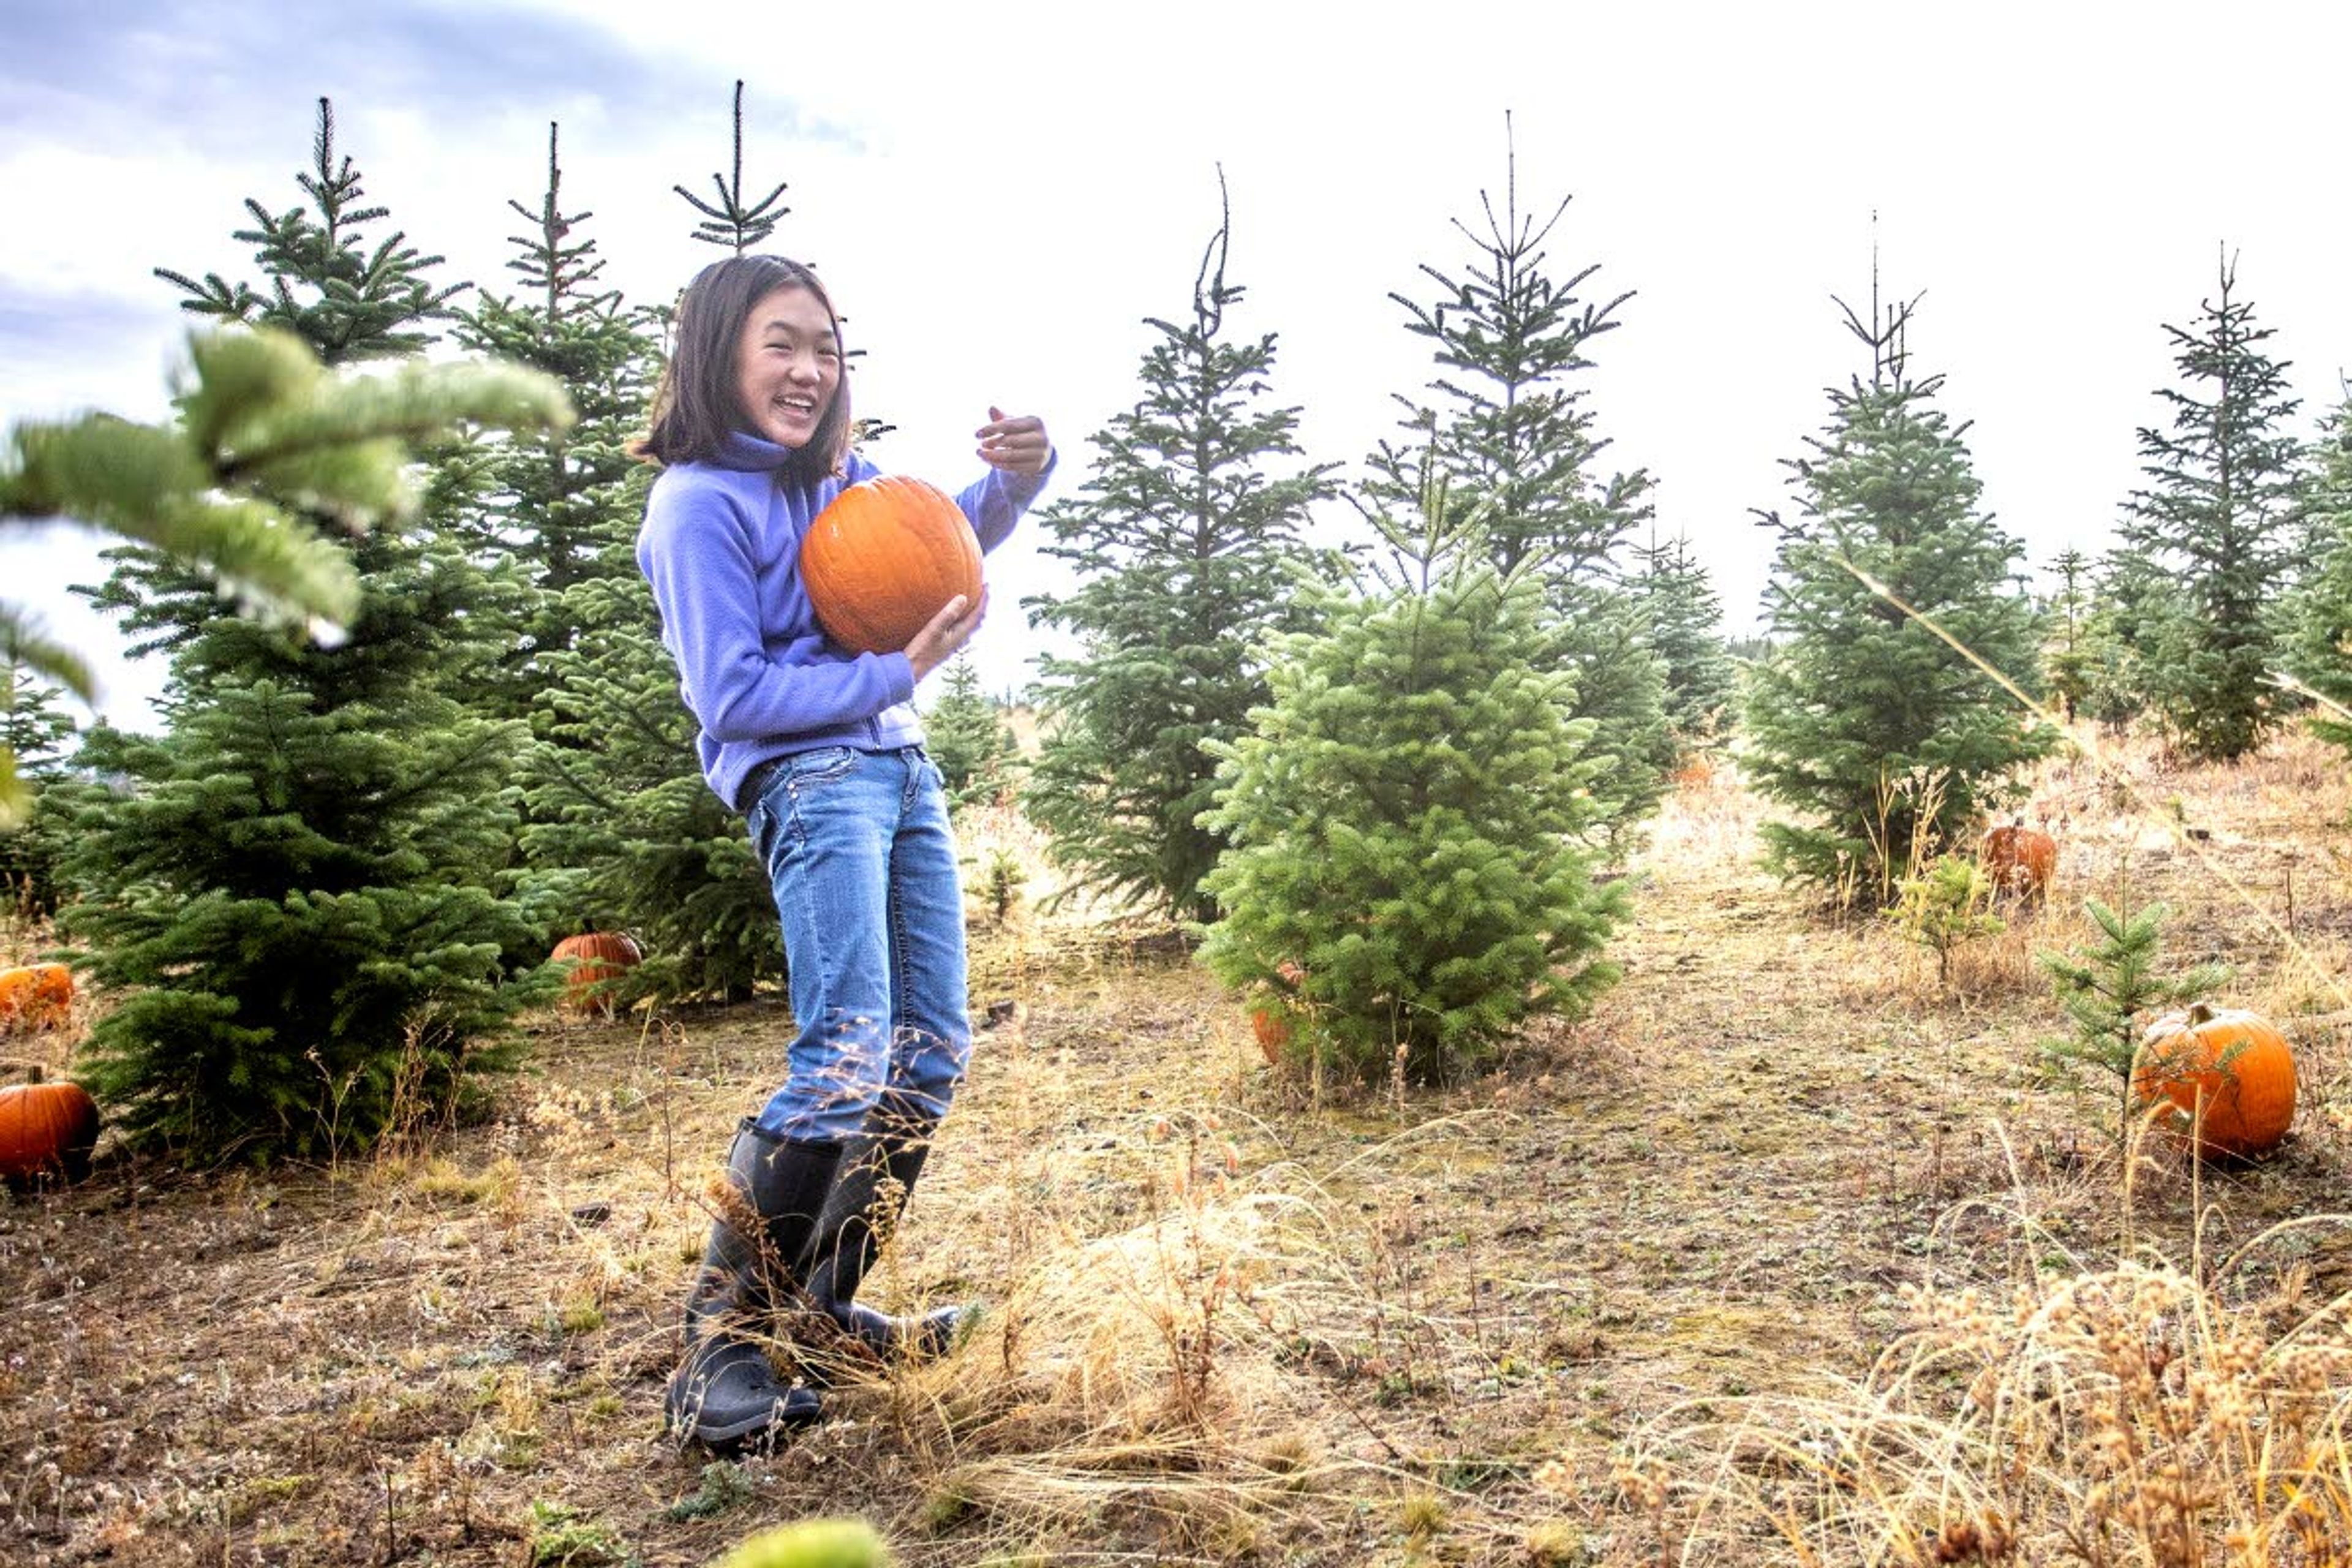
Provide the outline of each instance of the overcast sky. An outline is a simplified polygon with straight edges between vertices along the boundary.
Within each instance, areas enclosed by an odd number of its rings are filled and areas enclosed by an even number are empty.
[[[1459,269],[1484,190],[1502,194],[1509,110],[1524,208],[1574,197],[1548,249],[1558,276],[1597,265],[1589,295],[1633,295],[1582,380],[1616,466],[1652,470],[1662,532],[1686,534],[1714,575],[1732,629],[1752,626],[1770,549],[1750,510],[1786,504],[1783,468],[1826,416],[1825,388],[1867,365],[1831,300],[1867,300],[1874,232],[1888,294],[1922,298],[1910,342],[1916,369],[1945,374],[1944,407],[1966,420],[1987,506],[2041,564],[2064,547],[2100,548],[2137,475],[2137,436],[2174,373],[2163,324],[2194,318],[2226,247],[2315,426],[2352,362],[2352,297],[2339,168],[2352,8],[2242,0],[2237,5],[1454,4],[1417,12],[1286,3],[746,5],[565,3],[347,5],[328,27],[314,8],[184,0],[0,0],[0,421],[99,407],[153,418],[187,321],[154,266],[253,280],[243,201],[294,206],[319,96],[335,100],[340,145],[413,243],[448,258],[435,275],[509,292],[512,198],[537,206],[551,121],[562,122],[565,197],[632,300],[666,302],[709,258],[674,184],[705,192],[728,161],[731,86],[746,79],[747,184],[790,184],[773,247],[819,267],[863,350],[859,405],[898,424],[876,460],[954,487],[977,471],[968,436],[991,403],[1045,416],[1065,454],[1057,494],[1084,479],[1090,434],[1135,398],[1146,315],[1182,316],[1224,168],[1233,203],[1230,334],[1280,333],[1273,395],[1300,407],[1309,453],[1354,472],[1433,368],[1389,293],[1426,296],[1421,264]],[[94,574],[86,542],[18,530],[0,546],[0,581],[94,655],[114,642],[63,590]],[[1022,535],[990,562],[995,608],[975,647],[992,688],[1020,681],[1034,639],[1014,603],[1056,580]],[[153,673],[109,664],[106,710],[136,723]]]

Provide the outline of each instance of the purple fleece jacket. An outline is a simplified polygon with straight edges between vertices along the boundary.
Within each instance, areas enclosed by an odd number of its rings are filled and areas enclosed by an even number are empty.
[[[843,476],[808,484],[781,485],[776,476],[790,449],[739,432],[714,460],[669,466],[654,481],[637,545],[637,561],[652,589],[686,705],[698,721],[698,752],[708,784],[731,807],[748,773],[762,761],[828,744],[878,749],[919,743],[924,736],[912,700],[915,676],[904,653],[854,654],[826,640],[797,571],[800,544],[814,518],[845,487],[880,471],[853,454]],[[1051,459],[1044,475],[1016,477],[993,468],[956,498],[985,552],[1004,541],[1053,470]]]

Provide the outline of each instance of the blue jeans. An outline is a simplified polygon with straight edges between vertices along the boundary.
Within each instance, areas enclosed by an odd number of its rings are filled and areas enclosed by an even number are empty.
[[[787,955],[796,1035],[789,1052],[789,1078],[755,1119],[763,1129],[790,1139],[833,1142],[856,1134],[878,1103],[899,1121],[931,1122],[945,1115],[966,1068],[971,1046],[961,890],[940,773],[919,746],[874,752],[836,745],[789,756],[768,782],[746,819],[749,833],[771,880]]]

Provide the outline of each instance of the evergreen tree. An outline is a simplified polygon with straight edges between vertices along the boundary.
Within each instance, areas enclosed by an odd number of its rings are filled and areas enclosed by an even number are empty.
[[[733,86],[731,177],[713,173],[716,201],[706,202],[681,184],[673,185],[674,191],[704,216],[692,234],[696,240],[729,247],[734,255],[741,256],[766,241],[791,208],[776,205],[788,186],[782,181],[760,200],[746,202],[743,180],[743,81],[739,79]]]
[[[1398,567],[1347,592],[1305,584],[1325,629],[1282,638],[1270,701],[1238,742],[1212,743],[1223,763],[1212,823],[1232,844],[1204,884],[1223,910],[1202,957],[1229,986],[1276,988],[1320,1049],[1376,1078],[1396,1064],[1426,1081],[1472,1067],[1510,1026],[1534,1011],[1580,1010],[1617,973],[1598,954],[1622,910],[1621,888],[1594,886],[1585,837],[1594,827],[1592,721],[1577,719],[1568,676],[1534,669],[1526,657],[1544,612],[1534,576],[1496,572],[1475,521],[1449,509],[1443,478],[1426,479],[1413,514],[1375,522]]]
[[[950,805],[956,808],[993,804],[1010,797],[1020,760],[1018,742],[1001,705],[982,691],[976,668],[967,652],[955,658],[942,673],[943,688],[925,717],[926,746],[942,773]]]
[[[737,999],[784,976],[784,958],[769,882],[736,814],[714,795],[698,769],[693,720],[679,700],[675,665],[661,641],[657,609],[635,562],[635,541],[652,470],[641,465],[583,497],[581,541],[594,551],[589,568],[544,599],[546,619],[569,643],[550,635],[533,706],[539,743],[531,752],[525,797],[531,819],[521,837],[535,878],[570,924],[630,931],[646,955],[625,984],[624,994]],[[742,254],[767,240],[789,209],[778,205],[782,183],[756,202],[744,200],[742,81],[734,93],[731,176],[714,174],[715,204],[673,186],[700,216],[691,237]],[[594,383],[609,390],[614,437],[644,430],[653,365]],[[596,342],[616,349],[618,310],[593,323]],[[618,372],[621,360],[591,355],[585,363]],[[556,210],[552,182],[544,211]]]
[[[2044,1062],[2055,1079],[2079,1089],[2086,1068],[2102,1069],[2112,1077],[2118,1097],[2116,1123],[2119,1140],[2128,1137],[2135,1107],[2130,1078],[2149,1016],[2162,1007],[2200,998],[2228,980],[2226,966],[2208,963],[2168,974],[2158,970],[2162,927],[2169,913],[2159,902],[2134,910],[2122,899],[2113,907],[2093,898],[2084,904],[2098,939],[2065,952],[2046,949],[2036,954],[2074,1027],[2072,1037],[2042,1042]]]
[[[2156,656],[2144,666],[2153,706],[2170,732],[2192,753],[2210,760],[2230,760],[2254,749],[2275,717],[2269,678],[2279,655],[2271,607],[2285,583],[2298,446],[2285,426],[2301,405],[2287,388],[2285,363],[2270,358],[2262,346],[2273,333],[2254,324],[2252,306],[2237,293],[2234,259],[2222,261],[2217,290],[2190,327],[2164,327],[2175,348],[2179,384],[2158,391],[2173,416],[2169,426],[2141,428],[2138,441],[2150,487],[2134,493],[2119,534],[2180,586],[2154,638]]]
[[[1080,652],[1040,659],[1043,737],[1024,805],[1052,834],[1050,854],[1072,873],[1069,883],[1198,920],[1213,913],[1200,883],[1226,842],[1200,818],[1213,795],[1216,764],[1202,746],[1235,738],[1267,691],[1264,648],[1276,627],[1297,624],[1297,595],[1283,563],[1300,555],[1309,506],[1328,493],[1328,467],[1297,464],[1297,409],[1264,406],[1276,347],[1272,332],[1250,342],[1223,340],[1224,314],[1244,291],[1225,278],[1230,217],[1212,236],[1196,278],[1190,321],[1147,321],[1159,336],[1142,358],[1143,397],[1093,438],[1098,456],[1078,495],[1041,510],[1042,553],[1075,566],[1081,584],[1066,597],[1024,600],[1032,620],[1076,634]]]
[[[30,793],[18,824],[0,831],[0,873],[8,884],[4,895],[20,914],[47,915],[57,902],[57,868],[67,840],[65,802],[51,798],[68,777],[67,760],[79,726],[64,706],[65,691],[24,658],[14,637],[0,630],[0,778]]]
[[[544,953],[545,930],[494,881],[515,830],[510,777],[521,727],[470,715],[452,689],[484,665],[481,575],[445,530],[373,527],[415,505],[398,485],[353,498],[319,489],[313,464],[292,460],[255,487],[279,506],[347,529],[351,565],[365,592],[341,636],[314,644],[271,622],[223,615],[208,588],[152,552],[124,552],[101,594],[173,655],[163,704],[171,732],[153,741],[100,728],[84,752],[85,764],[131,781],[129,795],[90,802],[78,815],[69,872],[84,898],[63,913],[68,933],[93,949],[89,968],[122,998],[93,1028],[91,1080],[125,1130],[201,1160],[361,1145],[402,1114],[452,1101],[468,1068],[496,1059],[481,1041],[536,992],[515,977]],[[304,180],[320,220],[280,219],[263,237],[274,301],[316,295],[334,308],[290,310],[280,319],[310,339],[311,353],[345,362],[395,356],[415,344],[446,299],[387,241],[366,276],[407,310],[358,310],[350,280],[365,247],[350,212],[358,180],[346,159],[328,184]],[[412,404],[415,437],[489,412],[442,395],[430,371],[337,384],[305,353],[306,374],[364,412],[386,397]],[[377,441],[358,452],[397,475],[402,453]],[[331,453],[352,431],[332,425],[307,432]],[[560,396],[531,377],[540,416],[560,409]],[[330,169],[331,124],[322,107],[319,167]],[[219,411],[184,406],[192,429]]]
[[[1484,229],[1454,222],[1475,253],[1460,273],[1423,266],[1436,296],[1427,304],[1393,293],[1413,333],[1431,342],[1439,372],[1426,405],[1403,397],[1411,439],[1402,447],[1384,442],[1370,458],[1366,504],[1393,511],[1412,505],[1423,451],[1432,451],[1459,505],[1481,510],[1492,563],[1502,574],[1531,571],[1550,612],[1538,625],[1538,662],[1570,673],[1580,716],[1595,720],[1595,750],[1611,762],[1596,783],[1607,827],[1618,837],[1655,807],[1675,748],[1664,712],[1664,673],[1645,638],[1640,605],[1626,592],[1615,554],[1628,533],[1652,515],[1648,472],[1601,474],[1599,465],[1607,447],[1577,377],[1590,369],[1592,341],[1619,325],[1614,316],[1631,292],[1597,305],[1577,297],[1597,263],[1560,281],[1550,273],[1545,246],[1570,203],[1566,197],[1541,224],[1517,207],[1514,150],[1501,212],[1483,195]]]
[[[563,610],[582,629],[571,648],[547,656],[549,678],[534,715],[541,742],[531,749],[524,792],[531,820],[522,832],[525,851],[548,906],[563,910],[565,924],[633,932],[646,955],[624,989],[628,994],[739,999],[784,975],[781,936],[768,880],[753,852],[740,817],[713,794],[696,763],[694,721],[679,700],[675,666],[659,638],[658,616],[627,542],[615,542],[605,570],[565,590]]]
[[[365,205],[360,175],[349,156],[336,158],[331,101],[320,98],[311,169],[296,179],[310,204],[273,215],[257,199],[245,203],[256,226],[235,231],[233,237],[252,244],[268,280],[262,289],[208,272],[201,282],[167,268],[153,270],[184,290],[183,310],[227,321],[281,327],[303,339],[330,367],[372,358],[402,358],[419,352],[434,340],[429,322],[454,315],[448,301],[470,284],[436,285],[425,274],[445,258],[421,255],[396,231],[370,247],[362,240],[360,229],[388,216],[385,207]]]
[[[1721,606],[1704,569],[1690,553],[1687,538],[1679,536],[1636,552],[1643,564],[1633,589],[1641,608],[1644,640],[1664,670],[1665,719],[1677,751],[1703,749],[1721,737],[1736,689],[1736,671],[1720,632]]]
[[[2096,671],[2093,660],[2090,590],[2090,562],[2082,551],[2069,547],[2056,555],[2051,567],[2058,575],[2058,590],[2043,608],[2049,633],[2042,658],[2045,684],[2063,718],[2072,722],[2090,694]]]
[[[2318,702],[2311,728],[2332,743],[2352,752],[2352,390],[2333,413],[2305,479],[2300,509],[2315,544],[2314,567],[2291,599],[2287,618],[2287,665]]]
[[[2147,712],[2152,679],[2148,666],[2161,655],[2158,646],[2162,627],[2173,614],[2179,588],[2147,554],[2126,545],[2108,551],[2095,567],[2089,616],[2081,631],[2081,654],[2087,679],[2083,696],[2084,712],[2111,730],[2120,731]]]
[[[475,500],[460,511],[470,547],[494,584],[504,649],[473,705],[501,717],[527,718],[550,679],[549,656],[570,649],[583,631],[564,596],[574,584],[610,571],[637,579],[633,559],[606,560],[612,543],[635,534],[650,472],[629,454],[628,444],[643,428],[660,351],[646,319],[598,282],[606,264],[580,229],[593,214],[563,212],[557,126],[550,125],[547,186],[535,207],[511,199],[509,205],[533,226],[509,241],[519,252],[507,264],[532,290],[519,297],[487,296],[461,319],[454,335],[467,348],[541,371],[561,383],[577,416],[575,424],[488,447],[449,479]]]
[[[1760,513],[1781,535],[1765,610],[1779,649],[1752,672],[1747,716],[1748,773],[1768,799],[1798,810],[1803,819],[1764,826],[1769,858],[1782,876],[1854,889],[1881,906],[1892,900],[1898,879],[1964,837],[1978,814],[2014,794],[2013,775],[2055,740],[1969,657],[2024,685],[2032,682],[2040,632],[2030,601],[2014,587],[2020,547],[1977,508],[1979,489],[1962,436],[1933,404],[1941,377],[1913,378],[1904,348],[1911,306],[1879,310],[1874,298],[1870,328],[1846,309],[1847,325],[1873,352],[1872,374],[1832,394],[1832,418],[1810,457],[1790,463],[1803,510],[1795,521]]]

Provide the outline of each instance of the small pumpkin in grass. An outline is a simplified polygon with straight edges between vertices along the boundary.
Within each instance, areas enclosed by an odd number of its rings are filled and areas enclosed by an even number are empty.
[[[68,1021],[75,991],[70,969],[62,963],[45,963],[0,969],[0,1032],[15,1033],[62,1027]]]
[[[79,1181],[89,1174],[90,1154],[100,1130],[100,1114],[89,1094],[75,1082],[43,1082],[37,1065],[30,1082],[0,1088],[0,1179],[17,1188],[45,1176],[61,1174],[68,1181]]]
[[[1979,851],[1979,865],[1997,890],[2020,897],[2046,898],[2054,868],[2058,844],[2049,834],[2019,824],[1993,828],[1983,839]]]
[[[600,1011],[610,1017],[615,1006],[608,982],[615,980],[642,961],[641,950],[633,939],[621,932],[588,932],[565,938],[553,948],[553,960],[572,962],[561,1005],[575,1011]]]
[[[803,542],[799,558],[800,574],[818,619],[832,642],[858,653],[898,652],[957,595],[975,601],[982,589],[981,551],[970,523],[953,499],[923,480],[901,476],[881,476],[847,487],[816,516]]]
[[[2167,1100],[2176,1109],[2166,1118],[2174,1130],[2188,1137],[2195,1118],[2198,1152],[2244,1156],[2263,1153],[2281,1142],[2293,1122],[2297,1076],[2293,1053],[2282,1034],[2260,1015],[2242,1009],[2218,1009],[2200,1004],[2185,1011],[2167,1014],[2148,1027],[2136,1056],[2131,1083],[2135,1100],[2144,1109]]]
[[[1251,1008],[1251,1018],[1254,1035],[1269,1066],[1279,1066],[1283,1050],[1292,1034],[1288,1013],[1277,996],[1270,996]],[[1276,967],[1283,990],[1294,994],[1305,975],[1303,969],[1293,961],[1284,961]]]

